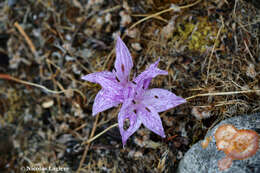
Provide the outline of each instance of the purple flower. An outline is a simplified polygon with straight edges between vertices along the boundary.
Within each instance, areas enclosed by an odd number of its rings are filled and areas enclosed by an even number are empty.
[[[118,115],[119,128],[122,138],[123,145],[125,145],[128,138],[143,124],[144,126],[162,137],[165,137],[164,131],[160,117],[158,113],[169,109],[186,102],[186,100],[166,90],[157,88],[152,89],[148,89],[151,80],[158,75],[165,75],[169,74],[165,70],[160,70],[157,66],[160,60],[158,60],[147,69],[131,81],[130,82],[129,77],[133,64],[131,56],[126,46],[118,36],[116,47],[116,55],[115,68],[112,72],[106,71],[94,73],[82,77],[82,79],[92,82],[101,84],[102,88],[98,93],[95,99],[93,107],[93,115],[113,107],[118,106],[118,104],[122,103],[121,109]],[[124,130],[124,125],[127,120],[129,121],[129,127]]]
[[[99,83],[102,87],[101,91],[99,91],[94,101],[94,103],[92,113],[93,116],[100,112],[104,111],[110,108],[117,106],[118,104],[123,102],[125,98],[124,95],[124,89],[130,84],[129,81],[129,75],[131,70],[133,66],[132,58],[126,46],[120,38],[118,37],[117,43],[116,46],[116,59],[114,67],[115,67],[113,71],[111,72],[107,71],[92,73],[82,77],[82,79],[95,83]]]

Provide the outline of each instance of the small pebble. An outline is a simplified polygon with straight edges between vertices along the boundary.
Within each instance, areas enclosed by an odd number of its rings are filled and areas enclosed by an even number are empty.
[[[131,44],[132,48],[133,48],[137,51],[143,50],[142,49],[142,48],[140,44],[141,43],[133,43]]]
[[[49,108],[53,106],[54,102],[53,100],[50,100],[43,102],[42,105],[43,108]]]

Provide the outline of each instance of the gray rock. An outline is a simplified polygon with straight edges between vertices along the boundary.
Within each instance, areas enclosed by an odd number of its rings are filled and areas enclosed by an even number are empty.
[[[212,136],[212,139],[207,148],[203,149],[201,146],[201,141],[198,142],[191,147],[185,155],[181,161],[178,168],[178,173],[236,173],[260,173],[260,149],[258,149],[257,153],[253,156],[247,159],[243,160],[234,160],[231,167],[222,172],[218,168],[218,161],[225,157],[224,152],[217,150],[216,146],[216,142],[214,136],[216,130],[220,125],[225,124],[230,124],[234,125],[238,129],[250,129],[255,131],[260,135],[260,113],[257,114],[246,115],[234,117],[224,120],[221,122],[207,133],[206,137]]]

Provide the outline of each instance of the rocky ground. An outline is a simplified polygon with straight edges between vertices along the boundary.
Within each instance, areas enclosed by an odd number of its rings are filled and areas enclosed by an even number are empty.
[[[220,121],[229,117],[259,112],[260,106],[259,84],[260,74],[260,46],[259,42],[260,26],[260,10],[258,1],[228,0],[162,0],[133,1],[103,0],[36,0],[6,0],[0,2],[0,172],[21,172],[23,167],[37,167],[68,168],[69,172],[129,172],[176,172],[179,162],[190,147],[198,141],[203,139],[206,133]],[[120,133],[116,126],[89,143],[85,142],[117,122],[118,107],[101,113],[95,117],[91,116],[94,98],[101,86],[81,80],[82,76],[96,71],[112,70],[115,58],[114,48],[117,35],[121,36],[132,54],[134,65],[133,71],[138,74],[160,57],[159,68],[169,71],[169,75],[156,77],[152,82],[150,87],[167,89],[182,97],[187,99],[187,103],[160,114],[167,138],[163,139],[143,127],[130,138],[125,148],[123,148]]]

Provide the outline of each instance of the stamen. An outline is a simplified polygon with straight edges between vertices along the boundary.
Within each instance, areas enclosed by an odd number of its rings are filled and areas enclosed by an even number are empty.
[[[116,75],[116,79],[119,83],[120,81],[117,77]]]
[[[148,112],[152,112],[151,111],[149,108],[145,107],[145,108]]]
[[[123,63],[121,66],[122,71],[124,72],[125,70]]]

